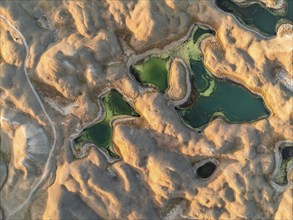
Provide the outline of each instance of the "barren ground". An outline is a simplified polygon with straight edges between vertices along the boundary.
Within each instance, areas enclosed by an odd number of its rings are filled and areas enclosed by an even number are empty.
[[[293,219],[292,200],[293,159],[283,160],[279,147],[285,143],[292,148],[292,120],[293,34],[292,23],[283,24],[278,28],[276,36],[268,38],[242,24],[232,15],[221,11],[212,0],[112,1],[0,1],[0,212],[0,219],[158,219]],[[174,57],[169,66],[169,87],[165,94],[152,87],[141,85],[130,73],[129,67],[144,58],[158,54],[166,54],[188,39],[195,25],[201,25],[214,30],[216,34],[205,38],[200,45],[205,66],[215,77],[227,79],[239,83],[262,98],[270,112],[270,116],[251,123],[228,123],[221,116],[214,120],[199,134],[183,124],[175,108],[185,102],[191,93],[190,80],[190,68],[183,56]],[[101,120],[104,114],[101,98],[112,89],[116,89],[139,115],[116,118],[112,123],[111,147],[121,158],[113,159],[98,146],[87,145],[77,153],[73,141],[85,128]],[[216,164],[216,168],[209,178],[200,178],[198,169],[208,163]],[[283,1],[259,0],[267,7],[278,9],[284,7]],[[288,181],[281,185],[276,178]],[[243,4],[244,0],[233,0]]]

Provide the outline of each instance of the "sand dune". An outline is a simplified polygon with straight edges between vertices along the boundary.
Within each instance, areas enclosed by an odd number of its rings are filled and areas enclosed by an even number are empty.
[[[268,38],[240,23],[236,17],[219,9],[212,0],[186,1],[173,0],[157,1],[9,1],[0,2],[0,161],[0,219],[7,219],[182,219],[292,219],[292,157],[283,160],[277,144],[292,140],[292,80],[293,74],[292,51],[292,23],[279,26],[276,37]],[[182,122],[175,108],[186,102],[191,92],[189,63],[178,53],[169,66],[169,87],[165,95],[152,86],[141,85],[131,74],[129,66],[150,56],[170,56],[172,50],[180,46],[190,38],[194,25],[204,25],[217,33],[206,38],[199,44],[205,66],[213,76],[239,83],[262,98],[270,113],[269,117],[250,123],[228,123],[221,117],[216,118],[199,134]],[[74,139],[87,127],[102,119],[104,113],[100,98],[111,89],[116,89],[138,115],[115,119],[112,123],[113,134],[111,140],[112,149],[121,158],[113,160],[98,146],[88,145],[80,159],[75,157]],[[216,167],[207,178],[202,178],[198,169],[211,161]],[[284,7],[281,1],[260,0],[266,7],[278,9]],[[274,182],[276,167],[280,167],[282,177],[287,181],[281,186]],[[286,163],[287,168],[281,170],[281,162]],[[233,0],[240,4],[245,1]]]

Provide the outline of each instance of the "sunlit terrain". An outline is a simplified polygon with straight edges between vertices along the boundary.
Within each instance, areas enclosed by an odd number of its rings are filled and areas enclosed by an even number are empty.
[[[164,219],[168,220],[187,219],[264,219],[293,220],[292,186],[293,182],[293,82],[293,14],[292,0],[144,0],[128,1],[122,0],[86,1],[44,0],[32,1],[2,0],[0,4],[0,219],[82,219]]]

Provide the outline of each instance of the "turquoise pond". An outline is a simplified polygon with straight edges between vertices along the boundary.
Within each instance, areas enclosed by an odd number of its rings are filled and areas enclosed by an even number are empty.
[[[227,80],[217,79],[208,72],[202,61],[202,54],[199,48],[199,43],[207,36],[215,33],[207,28],[197,27],[193,33],[191,38],[185,42],[168,55],[151,57],[140,61],[130,67],[130,72],[138,82],[146,86],[151,86],[156,87],[159,92],[164,93],[168,87],[168,68],[170,56],[182,58],[190,66],[192,77],[192,82],[195,88],[192,95],[195,99],[189,100],[188,105],[184,105],[175,108],[180,117],[185,125],[193,128],[199,132],[210,122],[216,117],[223,117],[227,122],[234,123],[252,122],[268,116],[269,112],[261,98],[242,86]],[[117,157],[110,149],[112,137],[112,120],[118,117],[126,115],[131,116],[139,116],[132,107],[131,107],[119,92],[115,90],[112,90],[102,97],[102,101],[105,113],[102,119],[84,130],[79,137],[75,139],[75,147],[77,151],[86,143],[92,143],[99,147],[106,149],[111,156]]]
[[[105,113],[103,119],[91,126],[85,129],[79,137],[75,141],[77,150],[80,144],[81,145],[85,143],[93,143],[97,146],[107,149],[110,154],[111,152],[109,148],[111,141],[112,133],[112,129],[111,122],[117,117],[122,115],[137,116],[136,112],[133,109],[123,98],[121,94],[115,90],[111,90],[108,94],[105,95],[102,99],[103,104]]]
[[[266,117],[269,113],[264,104],[263,100],[258,96],[252,93],[242,86],[227,80],[221,80],[211,76],[205,68],[201,60],[191,60],[190,62],[193,76],[194,74],[194,84],[197,91],[197,97],[194,103],[189,108],[183,109],[179,109],[182,119],[192,127],[195,128],[200,128],[210,122],[214,117],[221,116],[225,118],[229,122],[233,123],[250,122]]]
[[[216,5],[222,10],[226,12],[234,14],[237,19],[242,23],[256,29],[266,35],[271,36],[276,35],[276,27],[280,21],[293,22],[293,0],[287,0],[287,7],[285,13],[280,14],[276,16],[276,12],[271,11],[259,4],[253,4],[248,6],[242,7],[234,3],[230,0],[216,0]]]

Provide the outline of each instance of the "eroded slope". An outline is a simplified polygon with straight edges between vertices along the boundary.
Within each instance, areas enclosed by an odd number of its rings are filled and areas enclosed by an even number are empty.
[[[39,1],[35,2],[4,1],[0,2],[0,14],[18,28],[26,40],[29,47],[29,58],[25,64],[26,51],[24,43],[18,34],[1,17],[0,21],[1,53],[0,73],[1,137],[1,203],[0,216],[10,218],[80,218],[127,218],[131,219],[163,217],[174,218],[189,216],[193,218],[289,218],[293,215],[290,211],[292,189],[274,188],[271,183],[275,162],[274,148],[277,141],[292,139],[292,84],[286,83],[292,79],[292,25],[288,24],[279,27],[277,37],[266,38],[240,24],[236,18],[217,9],[213,1],[175,1],[167,0],[163,2],[149,1],[87,1]],[[214,76],[228,78],[242,84],[253,92],[262,96],[271,113],[270,117],[253,123],[230,124],[219,118],[213,122],[199,135],[182,124],[171,101],[157,90],[143,86],[129,75],[129,65],[146,56],[179,45],[188,38],[187,32],[194,23],[204,24],[216,31],[216,36],[205,39],[201,45],[205,64]],[[113,144],[122,159],[112,164],[99,148],[88,149],[88,155],[81,159],[74,158],[70,141],[92,122],[100,119],[102,109],[99,98],[111,88],[118,89],[141,117],[113,122]],[[203,180],[196,175],[196,168],[209,158],[217,161],[217,168],[211,178]],[[25,76],[23,67],[27,67],[29,77],[53,123],[57,136],[53,131]],[[47,175],[38,189],[26,200],[46,170]],[[56,143],[49,168],[44,168],[55,139]]]

